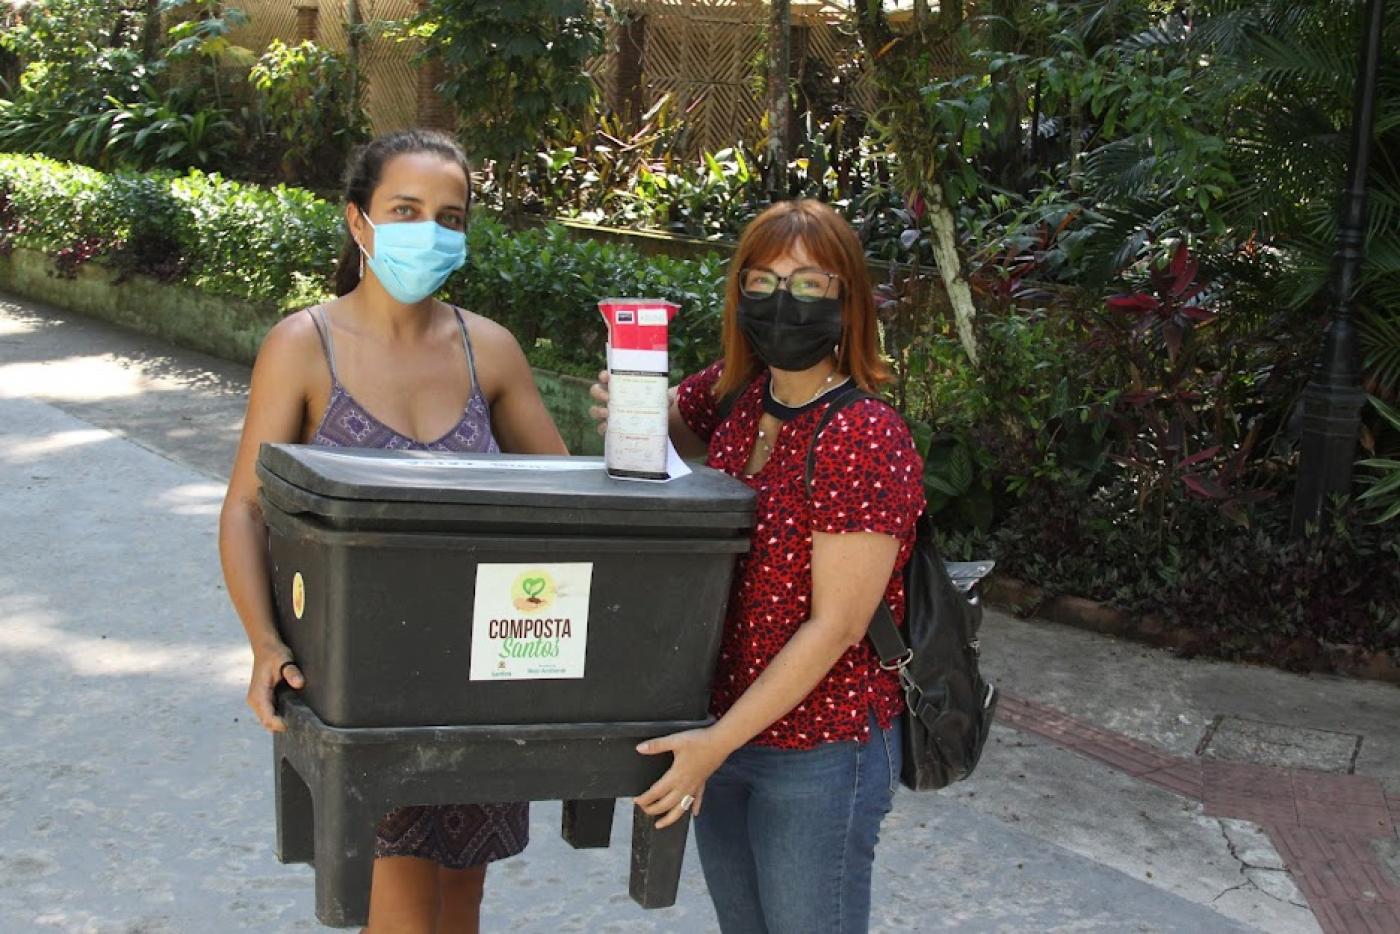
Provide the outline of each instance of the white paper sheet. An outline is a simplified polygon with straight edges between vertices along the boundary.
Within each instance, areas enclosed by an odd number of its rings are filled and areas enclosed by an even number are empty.
[[[667,454],[666,471],[668,475],[665,479],[636,477],[615,477],[612,479],[632,481],[659,483],[669,482],[686,476],[692,473],[690,466],[682,459],[668,438],[667,445]]]

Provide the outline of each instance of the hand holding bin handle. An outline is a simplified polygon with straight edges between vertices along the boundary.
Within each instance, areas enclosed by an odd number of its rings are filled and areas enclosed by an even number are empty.
[[[605,444],[605,464],[608,474],[617,478],[667,480],[669,394],[669,326],[680,306],[656,299],[610,298],[599,301],[599,310],[608,326],[609,413]]]

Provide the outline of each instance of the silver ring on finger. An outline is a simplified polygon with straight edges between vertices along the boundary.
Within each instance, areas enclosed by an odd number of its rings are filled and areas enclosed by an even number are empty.
[[[694,803],[695,797],[690,794],[686,794],[680,801],[679,806],[682,811],[688,811]]]

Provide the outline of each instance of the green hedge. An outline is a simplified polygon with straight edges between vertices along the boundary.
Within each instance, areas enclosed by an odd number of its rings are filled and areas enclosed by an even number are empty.
[[[284,186],[268,188],[201,173],[110,174],[37,156],[0,154],[0,249],[18,245],[43,250],[55,258],[59,273],[96,258],[123,269],[264,305],[285,313],[327,297],[343,234],[341,208],[306,191]],[[599,298],[612,295],[642,295],[676,301],[683,309],[673,336],[673,366],[677,374],[701,368],[717,355],[724,261],[718,254],[690,260],[643,256],[628,246],[575,240],[557,225],[515,233],[491,218],[476,217],[469,230],[470,265],[451,280],[443,297],[500,321],[514,331],[534,363],[568,372],[589,375],[601,366],[604,328],[595,306]]]
[[[536,364],[580,375],[592,375],[601,367],[606,333],[596,302],[608,296],[644,296],[675,301],[682,309],[672,331],[670,344],[673,373],[678,376],[704,367],[718,356],[723,279],[727,260],[717,254],[690,261],[659,256],[644,257],[631,247],[574,239],[559,224],[515,233],[492,219],[474,219],[469,232],[469,266],[448,284],[449,299],[478,311],[511,328]]]

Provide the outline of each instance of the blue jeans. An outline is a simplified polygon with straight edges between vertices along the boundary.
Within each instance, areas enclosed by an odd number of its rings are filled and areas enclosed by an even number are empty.
[[[748,745],[735,752],[707,782],[700,815],[695,820],[695,834],[705,878],[723,934],[866,934],[871,908],[871,872],[880,824],[890,809],[902,764],[898,724],[882,732],[872,718],[870,741],[827,743],[807,752]]]

